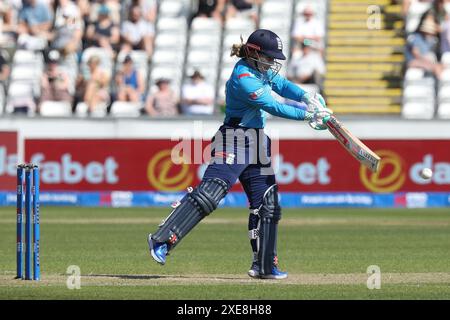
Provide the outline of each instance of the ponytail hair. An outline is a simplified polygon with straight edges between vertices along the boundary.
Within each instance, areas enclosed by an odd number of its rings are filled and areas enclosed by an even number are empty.
[[[233,44],[231,50],[230,56],[236,56],[239,58],[243,58],[247,56],[246,53],[245,46],[247,46],[243,43],[243,39],[241,34],[240,39],[241,39],[241,43],[239,44]]]

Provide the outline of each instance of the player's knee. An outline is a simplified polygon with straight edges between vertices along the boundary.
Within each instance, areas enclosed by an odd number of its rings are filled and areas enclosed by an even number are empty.
[[[279,206],[278,195],[278,185],[274,184],[266,190],[263,196],[263,202],[259,211],[260,217],[264,219],[264,218],[268,218],[278,222],[281,218],[281,207]]]
[[[199,207],[200,211],[206,216],[216,209],[220,201],[224,198],[228,191],[228,186],[226,182],[221,179],[217,178],[212,178],[210,179],[205,179],[189,194],[189,198]]]

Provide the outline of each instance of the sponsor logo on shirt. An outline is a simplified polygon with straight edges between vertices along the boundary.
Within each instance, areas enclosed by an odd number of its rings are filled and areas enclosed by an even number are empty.
[[[264,90],[264,88],[261,88],[255,91],[250,94],[250,98],[254,100],[261,96],[263,94]]]

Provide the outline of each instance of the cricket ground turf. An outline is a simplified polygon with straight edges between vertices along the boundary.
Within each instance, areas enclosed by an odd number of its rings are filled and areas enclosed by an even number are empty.
[[[281,269],[289,272],[288,279],[280,281],[250,279],[247,274],[251,261],[251,252],[247,234],[247,209],[219,209],[208,217],[168,256],[166,266],[157,265],[149,255],[146,238],[169,212],[168,208],[79,208],[43,207],[41,211],[41,282],[14,279],[16,272],[15,239],[16,235],[15,208],[2,207],[0,213],[0,299],[248,299],[434,299],[450,299],[450,209],[285,209],[279,227],[278,251]],[[381,277],[380,288],[369,289],[367,268],[374,265],[379,267]],[[80,279],[68,273],[68,266],[79,266],[81,273]],[[78,283],[81,289],[68,289]]]

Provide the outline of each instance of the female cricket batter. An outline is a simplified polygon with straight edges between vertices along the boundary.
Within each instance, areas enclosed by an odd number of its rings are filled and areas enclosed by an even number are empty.
[[[253,261],[248,275],[255,278],[284,279],[288,274],[279,269],[276,249],[278,221],[281,217],[281,209],[278,202],[278,189],[270,161],[270,140],[263,130],[265,124],[267,113],[280,117],[295,120],[306,121],[316,130],[326,129],[326,123],[332,113],[320,95],[312,96],[297,86],[278,74],[281,64],[275,60],[286,60],[282,50],[282,42],[276,34],[268,30],[260,29],[252,33],[245,44],[233,45],[231,55],[241,58],[236,64],[231,76],[226,85],[226,113],[224,122],[212,140],[211,161],[199,185],[186,194],[154,233],[148,235],[148,242],[151,255],[158,263],[165,264],[166,256],[201,220],[215,210],[220,202],[239,178],[248,198],[250,210],[249,221],[249,236],[253,253]],[[307,108],[296,108],[276,101],[271,94],[272,90],[284,97],[307,104]]]

